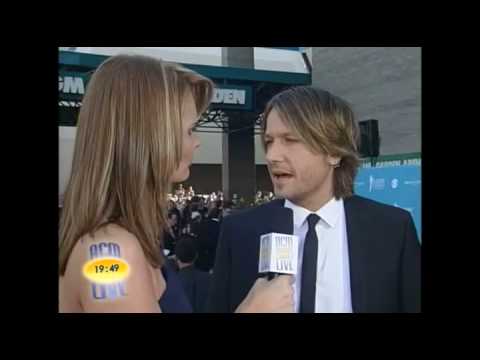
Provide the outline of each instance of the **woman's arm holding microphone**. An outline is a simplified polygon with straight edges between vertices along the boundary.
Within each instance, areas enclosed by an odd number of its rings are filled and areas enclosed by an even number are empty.
[[[265,278],[261,278],[257,279],[247,296],[237,308],[235,312],[238,313],[294,313],[293,289],[292,285],[293,281],[293,275],[280,275],[269,281]]]

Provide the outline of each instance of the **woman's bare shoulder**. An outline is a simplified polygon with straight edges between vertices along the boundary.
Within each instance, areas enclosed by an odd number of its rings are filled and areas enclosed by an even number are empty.
[[[85,312],[159,312],[150,266],[144,254],[138,239],[134,235],[118,225],[109,224],[96,232],[82,238],[79,252],[83,252],[84,262],[103,257],[115,257],[120,258],[128,264],[129,276],[120,283],[103,286],[94,285],[86,279],[82,279],[80,291],[80,300]]]
[[[137,261],[146,261],[142,248],[136,236],[119,225],[113,224],[108,224],[92,234],[87,234],[83,236],[77,244],[78,249],[73,249],[82,253],[82,255],[90,260],[94,258],[111,256],[132,258]]]

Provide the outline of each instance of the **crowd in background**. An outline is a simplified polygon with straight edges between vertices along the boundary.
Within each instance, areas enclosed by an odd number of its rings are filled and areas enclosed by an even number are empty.
[[[167,256],[171,257],[175,255],[175,245],[182,235],[189,235],[195,239],[195,244],[198,249],[198,254],[195,266],[201,270],[208,271],[212,270],[219,227],[224,217],[229,215],[233,212],[252,206],[257,206],[274,199],[273,192],[258,191],[252,202],[247,202],[236,194],[233,195],[231,200],[224,199],[224,195],[221,191],[213,192],[210,194],[197,194],[191,185],[186,190],[181,183],[173,194],[169,194],[168,199],[168,220],[169,228],[165,235],[164,242],[164,251]]]
[[[210,284],[210,278],[213,270],[220,227],[223,218],[246,207],[257,206],[273,199],[273,193],[269,192],[258,191],[253,201],[249,203],[234,193],[231,200],[224,199],[223,193],[219,191],[208,194],[196,194],[191,185],[186,191],[181,183],[173,194],[169,194],[168,207],[168,222],[169,228],[165,233],[163,250],[168,260],[169,266],[177,272],[194,312],[204,312]]]

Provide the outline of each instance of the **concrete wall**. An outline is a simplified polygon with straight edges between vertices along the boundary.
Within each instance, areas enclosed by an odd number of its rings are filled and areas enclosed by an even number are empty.
[[[417,47],[312,47],[312,84],[332,92],[348,101],[353,105],[357,120],[375,119],[379,120],[379,129],[381,140],[380,155],[397,154],[421,151],[421,48]]]

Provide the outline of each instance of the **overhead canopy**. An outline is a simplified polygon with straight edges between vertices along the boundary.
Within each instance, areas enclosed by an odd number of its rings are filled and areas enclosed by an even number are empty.
[[[199,73],[213,80],[216,85],[216,90],[212,104],[199,125],[200,129],[213,129],[217,131],[225,131],[226,127],[224,113],[230,111],[247,111],[253,113],[257,116],[261,114],[266,103],[273,95],[291,86],[306,85],[311,84],[311,73],[306,73],[260,70],[254,69],[182,63],[182,65]],[[78,112],[89,79],[94,70],[110,56],[62,50],[59,53],[59,86],[60,126],[75,126]]]

